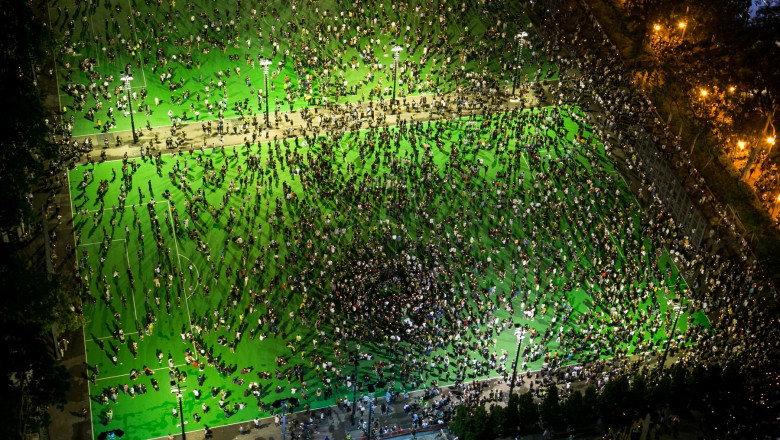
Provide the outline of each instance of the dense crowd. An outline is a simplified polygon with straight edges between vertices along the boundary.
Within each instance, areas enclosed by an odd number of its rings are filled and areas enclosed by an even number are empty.
[[[187,359],[202,359],[227,378],[238,374],[228,357],[214,354],[215,339],[240,350],[241,335],[290,346],[291,356],[278,362],[279,369],[246,384],[245,399],[221,403],[219,408],[244,405],[253,394],[260,410],[269,411],[256,384],[265,380],[291,382],[307,396],[333,398],[350,390],[355,382],[394,382],[404,389],[425,387],[436,397],[439,383],[455,382],[466,391],[462,398],[445,394],[431,404],[408,408],[416,427],[444,421],[457,403],[482,404],[491,401],[463,384],[469,379],[498,373],[507,382],[511,376],[511,353],[496,352],[494,339],[520,321],[523,342],[520,370],[541,359],[545,368],[535,386],[586,380],[600,387],[616,373],[647,372],[647,358],[626,359],[624,355],[657,351],[670,329],[674,315],[661,313],[660,302],[683,296],[689,312],[703,310],[712,318],[713,329],[690,326],[671,340],[683,364],[740,360],[746,368],[772,373],[777,330],[767,319],[777,293],[766,285],[756,262],[721,253],[702,252],[691,247],[655,194],[651,182],[641,182],[637,195],[645,205],[641,218],[617,178],[604,169],[597,140],[604,142],[607,157],[613,148],[624,150],[632,170],[642,170],[632,154],[636,133],[613,133],[623,115],[655,129],[662,156],[695,174],[690,161],[675,136],[657,123],[651,102],[629,84],[630,78],[597,26],[584,19],[578,33],[537,41],[536,60],[549,59],[576,77],[547,89],[555,108],[531,114],[505,110],[500,94],[476,94],[500,82],[493,74],[464,72],[470,87],[456,100],[434,99],[414,109],[421,117],[403,121],[394,129],[382,126],[390,103],[378,101],[374,111],[362,116],[357,106],[327,106],[316,112],[306,110],[301,138],[206,151],[209,146],[169,159],[151,151],[141,162],[128,158],[120,180],[110,184],[120,190],[119,209],[140,189],[132,183],[136,167],[177,163],[172,169],[172,218],[159,219],[153,203],[147,207],[152,228],[161,232],[168,221],[205,255],[226,255],[228,270],[209,272],[212,279],[197,283],[206,294],[210,289],[226,297],[223,309],[198,311],[201,315],[182,336],[198,348]],[[172,246],[162,234],[146,238],[161,241],[158,270],[148,274],[118,274],[104,280],[83,264],[78,271],[86,300],[94,305],[120,276],[161,279],[156,310],[179,306],[175,299],[196,285],[164,252]],[[231,232],[226,243],[209,243],[202,227],[204,216],[223,213]],[[363,340],[360,358],[374,361],[372,378],[353,378],[349,372],[349,347]],[[570,111],[565,103],[587,103],[589,96],[605,115],[601,122]],[[487,117],[422,123],[431,113],[457,114],[463,108],[476,109]],[[318,136],[364,118],[370,128],[365,135]],[[449,65],[452,47],[426,42],[421,34],[415,46],[436,48],[425,53]],[[660,261],[668,248],[691,288],[685,290]],[[288,316],[296,326],[309,328],[314,337],[300,342],[279,325]],[[573,308],[565,292],[586,290],[591,301],[586,312]],[[99,197],[106,191],[86,173],[82,197]],[[121,391],[145,393],[123,384],[104,390],[102,401],[115,400]],[[79,212],[74,224],[103,223],[102,213]],[[279,177],[283,170],[297,169],[301,193]],[[428,90],[419,85],[440,75],[426,77],[405,66],[416,81],[407,92]],[[290,50],[295,66],[327,62]],[[250,203],[240,209],[220,199],[234,193]],[[238,127],[259,140],[261,129],[248,121]],[[154,324],[154,313],[138,323],[140,335]],[[273,239],[263,243],[256,224],[273,231]],[[579,123],[573,134],[562,125],[564,115]],[[82,146],[64,137],[74,157]],[[457,8],[448,8],[444,19],[458,20]],[[550,323],[537,335],[533,321]],[[324,390],[306,389],[315,377]],[[224,42],[209,35],[210,45],[218,49]],[[351,407],[348,399],[336,399],[341,408]],[[434,161],[434,154],[448,156],[444,164]],[[104,238],[103,253],[111,246],[111,238]],[[495,316],[499,310],[509,311],[509,318]],[[198,19],[218,21],[207,12]],[[528,378],[520,377],[517,385],[529,385]],[[440,216],[442,203],[453,204]],[[335,347],[330,354],[316,347]],[[226,331],[225,322],[238,324]]]
[[[92,130],[109,132],[129,106],[116,68],[139,75],[150,70],[155,78],[143,76],[146,87],[132,92],[133,110],[149,119],[154,112],[167,113],[169,122],[183,122],[230,117],[243,118],[262,113],[265,106],[264,84],[252,80],[261,77],[260,61],[265,57],[274,60],[270,74],[271,112],[338,102],[340,97],[352,96],[348,102],[377,100],[393,95],[393,43],[404,47],[398,68],[398,96],[453,91],[459,86],[484,90],[506,80],[512,63],[505,45],[520,24],[518,7],[492,1],[482,3],[448,2],[433,4],[422,2],[380,2],[370,8],[361,5],[339,2],[328,4],[262,2],[258,5],[205,6],[191,0],[178,7],[173,4],[137,8],[111,4],[109,14],[100,6],[81,0],[73,8],[59,6],[49,14],[61,48],[58,60],[63,64],[62,87],[73,103],[66,106],[61,128],[64,135],[72,131],[77,118],[91,120]],[[488,23],[477,38],[472,38],[476,21]],[[92,17],[105,17],[104,23],[95,22]],[[152,90],[151,83],[159,80],[160,84]],[[219,70],[211,71],[218,59]]]
[[[322,136],[182,154],[168,159],[159,154],[144,158],[146,165],[127,158],[115,183],[95,180],[87,167],[76,201],[106,206],[105,193],[118,194],[115,210],[77,210],[75,221],[77,229],[116,221],[103,216],[146,196],[146,187],[134,187],[133,176],[141,166],[170,167],[171,188],[162,195],[172,206],[162,219],[154,201],[144,201],[148,214],[133,207],[132,234],[141,249],[145,240],[156,240],[158,265],[148,274],[126,274],[154,279],[156,288],[147,298],[153,310],[169,313],[200,285],[204,294],[224,294],[224,306],[214,310],[197,310],[190,329],[182,329],[182,339],[193,343],[197,351],[185,350],[188,363],[197,361],[230,378],[239,370],[213,343],[240,350],[243,335],[290,347],[290,358],[277,360],[277,371],[260,376],[261,383],[246,380],[244,397],[255,396],[260,410],[267,410],[262,381],[290,381],[305,403],[313,394],[306,382],[323,383],[316,395],[328,399],[350,389],[354,380],[347,371],[349,346],[358,340],[372,348],[359,353],[364,360],[378,355],[370,382],[396,384],[402,388],[437,387],[440,381],[459,383],[494,373],[507,380],[511,373],[510,353],[495,350],[497,336],[520,322],[523,342],[521,371],[540,359],[546,368],[657,349],[672,325],[672,314],[660,312],[683,294],[679,276],[675,282],[659,241],[663,220],[655,219],[643,224],[620,182],[603,167],[604,158],[584,116],[564,106],[500,113],[500,99],[493,97],[473,104],[488,116],[429,123],[405,121],[395,128],[377,126],[362,134],[346,134],[338,140]],[[171,257],[171,244],[162,233],[171,222],[180,242],[190,239],[207,262],[219,254],[225,271],[203,268],[197,283]],[[121,282],[116,271],[113,280],[92,273],[92,266],[80,266],[86,300],[94,304]],[[229,236],[223,241],[209,243],[206,226],[211,220],[224,221]],[[588,292],[587,308],[575,308],[567,295],[575,291]],[[244,399],[231,403],[222,398],[219,405],[227,417],[244,407]],[[152,334],[156,311],[141,319],[138,333]],[[283,325],[282,319],[313,333],[302,341]],[[678,342],[690,341],[702,328],[691,323]],[[103,230],[101,263],[112,245],[110,235]],[[287,169],[302,187],[300,193],[281,175]],[[240,207],[228,203],[231,196],[243,200]],[[574,128],[562,125],[567,117],[577,122]],[[110,389],[101,402],[117,399]],[[352,110],[334,107],[335,117]],[[332,357],[317,347],[334,347]],[[260,223],[274,231],[266,236]],[[109,345],[105,355],[116,360]],[[144,235],[147,220],[153,233]]]

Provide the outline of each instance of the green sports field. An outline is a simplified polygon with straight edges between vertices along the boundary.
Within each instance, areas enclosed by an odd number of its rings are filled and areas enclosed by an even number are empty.
[[[266,1],[222,4],[204,0],[181,2],[124,1],[112,2],[76,2],[62,0],[50,2],[49,16],[60,50],[57,57],[60,104],[75,136],[104,132],[108,121],[115,121],[109,131],[130,130],[126,96],[120,79],[128,67],[132,75],[133,107],[136,127],[170,125],[172,117],[187,122],[256,115],[265,109],[265,85],[260,59],[271,59],[269,91],[270,112],[319,105],[391,98],[393,79],[393,46],[403,46],[399,59],[397,96],[451,92],[458,86],[474,90],[483,86],[472,73],[489,74],[487,87],[510,87],[513,77],[509,64],[514,50],[505,38],[530,29],[519,4],[511,2],[499,11],[489,11],[474,4],[428,11],[426,2],[412,1],[405,5],[387,0],[372,4],[369,11],[360,3],[327,1],[309,2]],[[527,48],[520,54],[524,60],[521,77],[539,74],[556,79],[558,70]]]
[[[90,392],[95,434],[121,427],[131,438],[155,438],[178,430],[170,377],[179,376],[185,386],[184,409],[187,430],[239,422],[270,414],[277,400],[294,397],[313,408],[333,404],[337,398],[353,398],[347,377],[353,373],[347,352],[360,351],[359,385],[379,382],[396,391],[507,374],[516,349],[515,323],[525,328],[520,360],[530,369],[660,349],[673,320],[672,301],[685,303],[683,283],[665,251],[654,247],[642,215],[588,127],[575,122],[577,109],[546,109],[345,134],[339,138],[299,139],[256,145],[81,166],[69,172],[80,273],[84,280],[88,374],[96,373]],[[677,325],[682,338],[691,323],[708,326],[704,313],[682,314]]]

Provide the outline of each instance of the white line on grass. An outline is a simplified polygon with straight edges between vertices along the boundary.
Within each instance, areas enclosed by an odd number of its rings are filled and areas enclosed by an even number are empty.
[[[199,270],[198,270],[197,266],[192,260],[187,257],[183,255],[179,255],[180,258],[184,258],[190,262],[195,270],[197,274],[198,278],[200,278]],[[197,284],[195,286],[192,291],[193,293],[189,295],[186,294],[186,291],[185,293],[185,297],[188,298],[192,296],[199,286],[200,285],[200,281],[198,280]]]
[[[75,211],[73,204],[74,202],[71,191],[70,180],[70,173],[66,173],[68,194],[69,195],[71,211],[71,223],[73,223],[72,233],[73,235],[74,245],[76,242],[76,236],[75,219],[74,215]],[[94,433],[94,427],[92,403],[89,380],[87,383],[88,402],[90,426],[91,432]],[[84,352],[85,360],[87,360],[87,345],[85,323],[82,326],[82,336],[84,343]],[[79,267],[78,248],[80,246],[74,246],[73,250],[76,269]],[[84,310],[84,304],[82,296],[78,295],[81,310]],[[89,377],[89,371],[87,366],[85,364],[84,369],[85,374]],[[59,88],[58,90],[58,97],[59,95]]]
[[[118,375],[113,376],[98,378],[95,380],[98,381],[113,379],[121,377],[129,377],[129,373]],[[150,370],[154,371],[167,370],[171,367],[163,367],[152,369]],[[177,364],[179,365],[174,365],[174,369],[175,368],[181,367],[186,365],[188,364]],[[142,371],[138,373],[142,373]]]
[[[92,342],[105,339],[114,338],[113,334],[112,336],[99,337],[99,338],[86,339],[87,342]],[[138,332],[132,332],[130,333],[124,333],[127,337],[127,335],[131,335],[138,334]]]
[[[167,200],[169,215],[169,220],[171,224],[173,232],[173,236],[177,254],[177,259],[180,272],[182,272],[181,267],[181,261],[182,256],[179,251],[177,238],[175,224],[171,209],[170,203]],[[192,321],[190,312],[189,308],[187,292],[185,290],[184,296],[188,319],[187,325],[189,326],[191,331],[193,330],[192,325]],[[193,346],[197,355],[198,350],[193,341]]]
[[[103,244],[103,242],[89,242],[91,243],[86,243],[78,244],[78,247],[87,246]]]
[[[130,17],[132,21],[133,25],[133,31],[137,45],[141,41],[138,39],[137,32],[137,26],[134,18],[135,16],[133,9],[132,3],[128,0],[128,5],[130,8]],[[143,88],[147,88],[147,84],[145,76],[145,65],[143,61],[143,58],[140,51],[136,51],[136,56],[140,62],[141,66],[142,77],[144,82]],[[132,111],[132,107],[130,110]]]
[[[142,203],[138,204],[128,205],[124,205],[121,207],[115,207],[117,206],[108,207],[100,209],[88,210],[81,210],[81,212],[87,211],[85,212],[89,213],[98,212],[102,211],[118,209],[125,209],[129,207],[130,208],[138,206],[144,206],[147,204],[145,203]],[[157,203],[162,203],[162,201],[158,202],[154,202]]]

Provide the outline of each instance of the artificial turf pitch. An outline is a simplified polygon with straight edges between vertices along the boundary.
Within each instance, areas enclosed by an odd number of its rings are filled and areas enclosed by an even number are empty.
[[[178,4],[134,1],[72,3],[64,0],[50,2],[49,15],[56,42],[62,49],[56,56],[60,104],[75,136],[100,133],[109,119],[109,108],[116,123],[111,132],[131,130],[130,117],[118,105],[127,99],[120,78],[128,65],[132,75],[133,107],[136,129],[171,125],[170,115],[188,122],[208,120],[251,116],[265,110],[265,79],[257,57],[271,60],[269,87],[270,113],[332,103],[341,104],[392,97],[393,45],[400,45],[397,96],[453,92],[457,87],[472,87],[464,72],[488,72],[501,80],[500,87],[509,87],[514,78],[509,59],[515,49],[500,33],[512,36],[521,31],[531,31],[519,3],[506,3],[514,19],[498,31],[493,19],[474,3],[465,10],[439,11],[445,19],[420,17],[417,0],[409,2],[407,9],[389,0],[371,4],[371,12],[383,10],[370,25],[350,17],[359,14],[351,2],[299,2],[295,15],[288,1],[273,1],[233,3],[195,0]],[[538,69],[545,78],[557,79],[557,68],[527,48],[522,51],[523,67],[520,77],[534,76]],[[443,50],[431,57],[434,49]],[[90,108],[96,112],[88,117]]]
[[[559,270],[553,282],[554,298],[586,322],[569,319],[564,326],[576,330],[594,324],[606,341],[620,331],[610,318],[615,306],[597,301],[597,287],[566,287],[568,273],[576,264],[593,274],[596,259],[618,258],[617,268],[630,259],[647,268],[657,264],[665,279],[642,278],[635,287],[646,287],[651,280],[659,287],[657,310],[640,305],[650,316],[621,309],[635,321],[658,324],[654,332],[648,324],[624,346],[629,354],[662,346],[672,316],[667,299],[686,300],[680,296],[685,285],[665,251],[654,249],[646,238],[647,256],[636,255],[619,245],[626,231],[604,234],[603,224],[618,206],[631,210],[631,221],[640,226],[641,214],[622,180],[615,180],[622,194],[619,200],[591,200],[598,216],[582,230],[561,218],[516,215],[509,237],[520,242],[532,237],[541,248],[563,248],[563,236],[530,233],[534,225],[550,224],[552,231],[568,229],[587,243],[579,260],[561,265],[545,258],[530,259],[526,274],[514,275],[508,265],[519,260],[513,246],[501,246],[494,221],[508,211],[487,212],[477,191],[496,184],[496,173],[519,147],[519,165],[526,176],[522,189],[511,196],[542,203],[547,190],[534,175],[564,154],[563,150],[541,148],[536,159],[515,136],[503,147],[493,135],[499,116],[425,124],[427,133],[417,133],[414,148],[408,135],[401,135],[396,149],[369,132],[349,133],[328,143],[287,140],[288,146],[251,145],[251,155],[260,154],[264,175],[227,190],[238,180],[238,166],[242,167],[241,178],[249,177],[244,146],[163,156],[159,168],[148,158],[80,166],[69,174],[78,243],[77,258],[95,304],[84,304],[87,363],[99,369],[95,385],[89,385],[95,434],[120,427],[131,438],[154,438],[178,431],[168,361],[185,374],[184,413],[188,431],[244,421],[271,414],[272,402],[293,396],[302,400],[300,382],[273,378],[276,369],[283,373],[299,365],[308,384],[306,402],[314,408],[332,404],[336,398],[353,395],[332,372],[332,398],[318,401],[315,390],[327,388],[309,357],[315,352],[346,376],[353,372],[343,353],[361,343],[360,351],[375,357],[361,362],[358,378],[376,381],[376,362],[385,361],[388,386],[398,391],[413,384],[398,373],[403,359],[388,356],[380,343],[332,339],[334,327],[372,324],[323,319],[316,332],[312,326],[318,312],[327,310],[329,259],[337,266],[370,237],[385,234],[428,242],[441,235],[475,237],[477,245],[462,242],[459,252],[473,256],[476,266],[458,268],[449,261],[452,283],[472,312],[473,333],[487,332],[487,317],[499,318],[504,330],[488,339],[491,352],[513,356],[517,347],[512,322],[530,326],[540,334],[551,328],[552,302],[547,304],[547,314],[525,319],[519,306],[523,296],[513,296],[511,282],[535,299],[540,283],[533,280],[533,268]],[[316,169],[333,171],[332,182],[346,183],[352,176],[386,178],[393,158],[419,164],[430,159],[441,173],[456,170],[455,179],[427,196],[414,175],[397,176],[408,190],[388,190],[383,199],[361,209],[371,211],[373,222],[359,220],[338,187],[302,187]],[[185,350],[196,350],[180,333],[192,331],[191,322],[198,324],[209,315],[211,332],[203,337],[215,357],[238,370],[225,377],[198,355],[199,368],[185,360]],[[250,339],[246,328],[233,354],[218,338],[235,341],[234,332],[242,321],[254,326],[271,306],[280,320],[278,335],[266,330],[267,339]],[[606,176],[616,174],[599,145],[593,166],[576,152],[580,181],[602,187]],[[538,130],[530,124],[518,130],[528,135],[572,140],[576,134],[597,145],[587,128],[582,131],[565,109],[564,132]],[[263,269],[244,286],[241,277],[225,276],[226,269],[242,267],[241,236],[245,244],[251,231],[256,241],[245,249],[249,269],[260,256]],[[282,203],[285,183],[298,199],[309,200],[316,192],[319,214],[309,218],[313,226],[294,225],[307,213],[298,205]],[[324,271],[325,279],[304,292],[290,290],[290,277],[307,267]],[[415,383],[419,389],[437,378],[439,386],[454,382],[457,373],[454,361],[447,373],[426,367]],[[215,211],[205,208],[184,227],[185,207],[201,189]],[[606,356],[594,338],[566,363]],[[222,182],[207,180],[196,158],[213,161],[216,176],[225,172]],[[454,230],[449,218],[468,209],[479,218]],[[469,365],[465,379],[497,377],[498,371]],[[161,288],[154,285],[154,269],[159,264],[163,272],[182,271],[166,290],[167,279],[158,275]],[[250,382],[260,383],[264,409],[243,392]],[[258,303],[250,314],[248,289],[267,292],[268,304]],[[101,404],[96,397],[109,387],[118,387],[117,403]],[[210,249],[210,262],[188,234],[197,229]],[[210,393],[213,388],[226,391],[227,419]],[[568,357],[568,349],[553,341],[545,349],[546,356]],[[186,168],[189,190],[185,199],[173,170]],[[404,192],[417,194],[400,211],[389,198],[400,200]],[[593,239],[610,240],[619,250],[610,256]],[[146,384],[146,394],[131,396],[122,387]],[[553,181],[553,196],[566,198],[564,182]],[[309,316],[307,327],[289,316],[301,310]],[[283,235],[284,228],[301,233],[297,245]],[[146,327],[155,315],[152,331],[141,340],[136,328]],[[290,150],[298,153],[296,164],[279,162]],[[129,185],[123,209],[118,202],[121,184]],[[528,364],[530,370],[539,369],[545,361],[543,355]],[[684,332],[691,318],[684,312],[677,327]],[[139,167],[124,181],[122,167],[132,168],[130,161]],[[483,249],[499,249],[488,266]],[[481,360],[480,351],[472,340],[467,351]],[[100,181],[108,181],[106,195],[98,197]],[[692,317],[696,323],[708,325],[701,311]],[[459,173],[481,163],[468,179]],[[221,277],[216,285],[210,265],[212,261]],[[126,334],[124,344],[115,339],[119,328]],[[237,284],[240,295],[230,296],[230,284]],[[85,200],[81,186],[86,172],[88,185]],[[257,212],[252,228],[244,216]],[[423,217],[421,205],[434,220],[433,225]],[[272,379],[258,379],[258,372],[270,372]],[[516,311],[512,317],[505,303],[511,300]],[[129,377],[131,368],[141,373],[136,381]],[[129,347],[137,341],[137,357],[132,356]],[[233,404],[245,402],[246,408],[233,411]],[[152,377],[142,374],[144,366],[154,370]],[[201,401],[194,400],[193,389],[201,390]],[[284,358],[287,364],[277,368],[276,357]],[[106,421],[107,409],[113,409],[113,420]],[[431,132],[441,130],[439,145]],[[205,402],[211,410],[204,414],[200,404]],[[159,391],[153,390],[151,379],[157,379]],[[159,229],[153,230],[153,217],[159,220]],[[389,128],[389,135],[398,135],[398,128]],[[195,378],[206,375],[201,387]],[[116,365],[111,358],[119,346]],[[215,309],[224,321],[213,319]],[[111,298],[105,302],[106,284]],[[438,347],[432,355],[445,353]]]

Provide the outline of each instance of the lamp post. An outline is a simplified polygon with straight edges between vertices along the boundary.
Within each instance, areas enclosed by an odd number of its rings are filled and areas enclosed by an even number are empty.
[[[269,99],[268,85],[269,67],[273,62],[267,59],[260,60],[260,64],[263,68],[264,76],[265,99],[266,103],[265,114],[266,127],[270,126],[269,111],[270,102]]]
[[[368,436],[368,440],[371,440],[372,434],[372,416],[374,405],[374,395],[375,388],[373,384],[368,384],[368,392],[369,406],[368,410],[369,414],[368,419],[368,427],[367,432]]]
[[[749,178],[752,173],[750,171],[757,155],[759,151],[759,147],[758,144],[760,140],[756,139],[753,144],[750,155],[740,177],[741,180],[745,181]],[[766,142],[770,145],[769,150],[770,154],[772,148],[776,142],[775,137],[771,136],[766,138]]]
[[[524,45],[525,39],[528,35],[527,32],[523,32],[516,35],[516,39],[519,41],[516,47],[515,59],[513,64],[514,72],[514,76],[512,92],[512,96],[514,96],[516,88],[518,76],[518,70],[521,64],[522,46]]]
[[[287,410],[287,400],[283,401],[281,405],[283,414],[282,417],[282,426],[283,440],[286,440],[286,416],[288,411]]]
[[[353,380],[353,398],[351,416],[351,422],[354,427],[355,423],[355,419],[357,388],[358,361],[358,348],[356,345],[353,362],[355,367],[354,371]]]
[[[183,397],[182,392],[183,388],[180,383],[180,375],[176,374],[176,380],[171,380],[171,393],[176,393],[177,398],[178,402],[178,410],[180,417],[181,436],[182,440],[186,440],[185,424],[183,410],[183,405],[182,401]]]
[[[391,104],[395,105],[396,96],[396,92],[397,74],[399,59],[399,53],[404,49],[400,46],[394,46],[392,49],[394,61],[393,82],[393,98]]]
[[[778,195],[775,205],[773,217],[777,217],[780,212],[780,195]]]
[[[737,143],[738,146],[740,151],[743,151],[746,145],[746,143],[745,142],[740,140]],[[736,150],[732,150],[735,152],[732,155],[732,161],[735,161],[736,159]]]
[[[667,336],[664,352],[661,360],[658,366],[659,374],[662,372],[665,364],[670,347],[671,340],[674,335],[680,315],[681,315],[682,308],[680,305],[676,305],[672,308],[676,311],[675,319],[669,332]]]
[[[512,381],[510,385],[509,398],[512,396],[514,388],[516,381],[517,372],[517,368],[519,360],[519,356],[523,337],[522,333],[518,333],[519,329],[519,324],[516,324],[517,328],[515,333],[517,340],[517,344],[516,355],[515,360],[513,366],[513,370]]]
[[[123,83],[126,92],[128,103],[129,113],[130,117],[132,134],[133,144],[137,143],[137,138],[134,126],[133,108],[131,98],[131,87],[130,82],[134,79],[129,73],[122,76],[120,79]]]
[[[687,23],[682,21],[678,23],[678,27],[681,29],[682,29],[681,41],[684,41],[685,32],[687,28]]]

